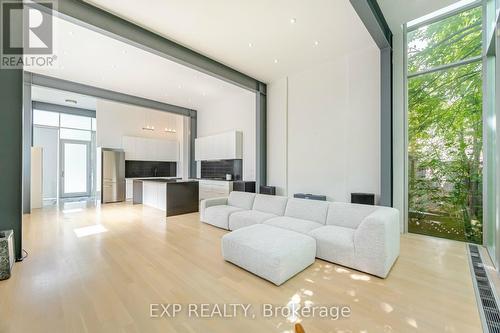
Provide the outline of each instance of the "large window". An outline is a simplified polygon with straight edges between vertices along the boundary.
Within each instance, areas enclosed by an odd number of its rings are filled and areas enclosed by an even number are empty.
[[[477,243],[482,243],[482,181],[483,159],[482,124],[482,7],[458,11],[453,15],[439,21],[408,28],[407,37],[408,111],[408,228],[411,232]]]
[[[96,117],[43,110],[35,109],[33,111],[33,146],[43,147],[43,198],[46,204],[55,204],[57,199],[62,197],[87,196],[89,193],[94,195],[97,187],[96,180],[96,149],[95,145],[96,129]],[[91,181],[87,181],[90,175]]]

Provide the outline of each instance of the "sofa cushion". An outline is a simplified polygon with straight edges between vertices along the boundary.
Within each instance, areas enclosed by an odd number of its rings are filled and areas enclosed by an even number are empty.
[[[308,234],[316,239],[317,248],[316,253],[317,257],[325,260],[345,266],[355,267],[354,229],[336,226],[325,226],[313,230]]]
[[[236,207],[225,205],[217,205],[219,206],[214,206],[206,208],[204,212],[203,218],[203,222],[228,230],[229,228],[229,216],[233,213],[244,210],[243,209]]]
[[[253,206],[253,210],[256,210],[261,212],[273,214],[279,216],[283,216],[285,211],[288,199],[287,197],[274,196],[272,195],[257,194],[255,198]]]
[[[257,224],[263,223],[263,222],[272,218],[277,217],[277,215],[262,212],[254,210],[248,210],[244,211],[239,211],[234,213],[230,215],[229,220],[229,230],[235,230],[252,225]]]
[[[243,209],[248,210],[252,209],[255,196],[255,194],[253,193],[243,192],[237,191],[233,191],[229,194],[228,201],[228,205],[230,206],[237,207]]]
[[[264,222],[264,224],[301,233],[303,234],[307,234],[311,231],[317,228],[323,227],[324,225],[316,222],[288,217],[279,217],[273,218]]]
[[[272,282],[278,286],[310,265],[315,261],[316,246],[315,241],[312,237],[294,232],[261,224],[257,224],[225,234],[222,238],[222,254],[224,259],[237,265],[259,276]]]
[[[328,214],[326,222],[327,225],[333,225],[350,228],[357,229],[360,223],[369,215],[379,208],[377,206],[357,204],[345,203],[337,202],[333,202],[329,204]]]
[[[291,217],[299,219],[308,220],[323,224],[325,224],[327,215],[328,207],[328,203],[323,201],[319,201],[304,199],[289,199],[286,207],[285,216]]]

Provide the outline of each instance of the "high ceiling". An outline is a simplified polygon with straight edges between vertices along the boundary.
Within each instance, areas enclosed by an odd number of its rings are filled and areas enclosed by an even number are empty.
[[[150,0],[146,3],[135,0],[90,0],[91,3],[208,56],[227,65],[265,82],[269,82],[319,63],[329,61],[363,49],[373,41],[348,0],[272,0],[237,1],[233,0],[191,0],[187,1],[169,0]],[[201,109],[205,105],[239,94],[249,94],[245,90],[225,82],[93,31],[55,17],[57,67],[52,69],[32,68],[28,70],[38,73],[194,109]],[[452,0],[377,0],[393,32],[403,24],[458,1]]]
[[[399,28],[400,30],[402,25],[410,21],[421,17],[428,14],[459,1],[456,0],[377,0],[378,3],[393,33],[396,33]]]
[[[250,92],[221,80],[194,70],[104,35],[56,17],[54,20],[56,65],[52,68],[46,67],[28,67],[28,71],[101,88],[145,98],[198,110],[207,105],[239,94],[250,94]]]
[[[214,59],[264,82],[270,82],[291,73],[299,71],[317,63],[325,62],[365,48],[367,44],[373,41],[348,0],[255,0],[251,1],[231,0],[153,0],[146,1],[127,0],[87,0],[91,3]]]

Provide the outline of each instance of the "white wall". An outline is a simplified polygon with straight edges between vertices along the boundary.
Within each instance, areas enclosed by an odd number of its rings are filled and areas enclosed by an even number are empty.
[[[162,138],[170,140],[178,140],[178,133],[165,133],[164,128],[174,128],[179,132],[182,128],[182,116],[177,115],[164,112],[106,100],[98,100],[96,110],[97,132],[97,146],[109,148],[122,148],[122,136],[130,136],[156,138]],[[145,131],[141,129],[148,124],[155,126],[155,131]]]
[[[54,199],[58,197],[58,183],[59,167],[58,163],[59,147],[58,148],[59,140],[59,128],[49,128],[34,126],[33,129],[33,147],[41,147],[43,150],[43,199]]]
[[[97,128],[96,135],[97,146],[109,148],[122,148],[122,136],[128,136],[154,138],[179,141],[182,148],[183,140],[183,119],[185,117],[169,113],[117,102],[105,100],[97,100],[96,115]],[[180,159],[177,165],[178,172],[176,176],[183,177],[183,160],[186,154],[180,153]],[[155,131],[146,131],[141,129],[147,125],[154,126]],[[177,133],[168,133],[163,130],[166,128],[176,129]]]
[[[256,98],[254,93],[242,90],[240,94],[234,95],[215,103],[210,104],[198,110],[197,125],[197,136],[200,137],[216,134],[233,130],[243,131],[243,180],[255,181],[256,149],[256,139],[255,135],[256,129],[256,117],[255,112],[256,104]]]
[[[268,184],[277,186],[279,194],[285,194],[291,196],[295,193],[302,192],[328,195],[328,200],[349,202],[351,192],[371,192],[379,196],[380,192],[380,60],[379,51],[374,42],[361,51],[328,63],[320,64],[301,72],[293,73],[282,79],[268,84]]]

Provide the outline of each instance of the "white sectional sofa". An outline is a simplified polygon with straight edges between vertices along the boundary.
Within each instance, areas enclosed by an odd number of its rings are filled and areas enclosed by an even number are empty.
[[[218,198],[203,200],[200,207],[201,221],[228,230],[235,230],[249,227],[256,224],[260,224],[305,235],[314,239],[316,244],[316,257],[374,275],[385,278],[399,254],[400,240],[399,211],[393,208],[333,202],[316,201],[232,191],[228,198]],[[261,233],[271,229],[259,228]]]

